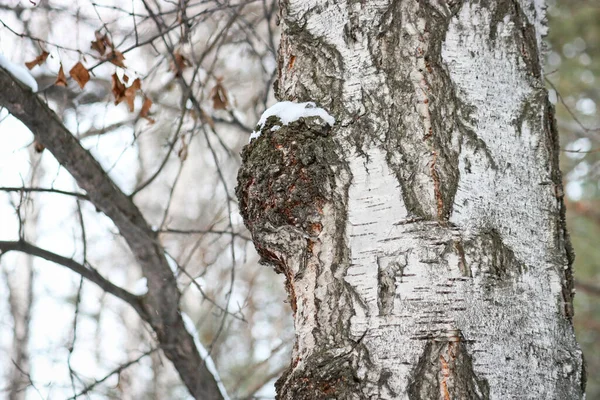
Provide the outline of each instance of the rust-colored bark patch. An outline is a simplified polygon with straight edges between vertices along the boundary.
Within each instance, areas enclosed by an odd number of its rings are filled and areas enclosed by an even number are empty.
[[[294,66],[296,60],[296,56],[292,55],[291,54],[290,59],[288,65],[288,69],[292,69]]]

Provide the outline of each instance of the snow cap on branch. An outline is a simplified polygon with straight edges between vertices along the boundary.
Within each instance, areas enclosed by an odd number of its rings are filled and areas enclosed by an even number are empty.
[[[201,343],[199,338],[199,334],[193,321],[185,312],[180,312],[186,329],[192,336],[195,344],[198,350],[200,356],[204,362],[208,370],[213,376],[222,395],[224,400],[230,400],[225,388],[220,378],[219,374],[212,358],[208,350]]]
[[[316,106],[314,102],[295,103],[288,101],[283,102],[279,102],[267,109],[262,115],[257,124],[258,128],[251,135],[249,141],[257,138],[261,135],[261,131],[269,117],[274,116],[278,117],[283,125],[287,125],[303,117],[312,117],[316,116],[322,118],[328,125],[333,126],[336,120],[325,110]]]
[[[3,54],[0,54],[0,66],[10,73],[13,77],[29,87],[30,87],[33,92],[37,92],[38,88],[37,82],[27,69],[27,68],[12,62],[6,58]]]

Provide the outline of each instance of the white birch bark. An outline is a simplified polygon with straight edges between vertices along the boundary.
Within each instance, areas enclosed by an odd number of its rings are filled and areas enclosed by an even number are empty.
[[[542,0],[435,1],[281,0],[282,27],[277,94],[281,100],[315,101],[338,121],[331,130],[319,117],[305,118],[273,131],[276,118],[268,119],[260,136],[244,150],[238,189],[242,213],[263,259],[285,275],[295,319],[297,341],[289,371],[278,381],[278,396],[283,399],[582,399],[584,382],[582,356],[572,330],[572,253],[565,227],[562,185],[558,162],[557,134],[540,67],[544,12]]]

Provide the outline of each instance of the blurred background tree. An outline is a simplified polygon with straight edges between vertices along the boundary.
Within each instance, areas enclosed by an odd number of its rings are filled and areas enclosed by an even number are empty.
[[[100,163],[111,179],[135,202],[154,231],[173,272],[182,295],[180,307],[195,325],[198,340],[212,357],[231,398],[274,397],[273,381],[288,364],[293,335],[291,316],[282,281],[271,269],[257,265],[257,258],[237,210],[234,192],[240,152],[267,103],[272,103],[278,38],[276,0],[239,0],[134,1],[0,0],[0,51],[16,64],[39,60],[28,65],[40,88],[39,93],[77,139]],[[156,334],[127,304],[60,265],[25,254],[8,251],[0,260],[0,397],[14,400],[27,398],[188,399],[189,393],[169,360],[156,348]],[[120,287],[143,296],[147,289],[138,261],[111,220],[97,210],[57,160],[37,142],[23,124],[0,109],[0,241],[25,241],[92,268]],[[79,61],[90,74],[90,81],[80,86],[80,75],[70,71]]]
[[[561,166],[566,189],[568,226],[576,255],[574,270],[576,279],[575,314],[574,322],[577,338],[583,350],[587,366],[587,399],[600,399],[600,113],[600,3],[596,0],[548,0],[549,33],[547,40],[550,48],[545,69],[551,101],[555,104],[561,139]]]

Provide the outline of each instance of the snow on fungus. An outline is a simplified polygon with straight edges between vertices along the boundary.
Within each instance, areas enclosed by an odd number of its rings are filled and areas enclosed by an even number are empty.
[[[34,78],[26,68],[20,65],[14,63],[9,60],[2,54],[0,54],[0,66],[10,73],[13,77],[29,87],[35,93],[38,89],[38,84]]]
[[[252,132],[249,142],[259,137],[264,126],[268,118],[272,116],[277,116],[280,120],[282,125],[287,125],[303,117],[312,117],[317,116],[324,120],[328,125],[333,126],[335,123],[335,119],[325,110],[316,106],[314,102],[295,103],[288,101],[278,102],[266,110],[265,110],[257,124],[258,129]]]

